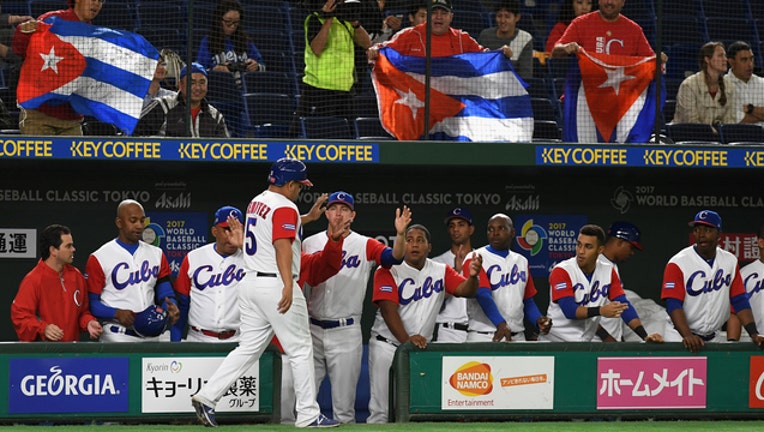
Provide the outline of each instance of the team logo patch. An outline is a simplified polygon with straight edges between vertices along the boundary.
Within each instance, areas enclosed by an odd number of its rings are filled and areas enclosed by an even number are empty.
[[[567,288],[567,283],[565,282],[561,282],[555,285],[555,290],[561,290]]]
[[[393,287],[389,285],[384,285],[379,288],[379,290],[380,292],[391,293],[393,292]]]

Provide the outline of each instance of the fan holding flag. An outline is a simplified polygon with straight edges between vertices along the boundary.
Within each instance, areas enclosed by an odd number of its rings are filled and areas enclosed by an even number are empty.
[[[105,0],[67,0],[68,9],[47,12],[35,20],[28,21],[18,26],[14,34],[12,46],[15,53],[24,58],[17,91],[17,100],[21,110],[19,126],[23,135],[82,135],[82,120],[84,115],[91,115],[104,122],[113,124],[128,134],[132,132],[140,114],[143,98],[147,91],[157,64],[158,51],[141,36],[133,33],[92,26],[90,22],[97,16]]]

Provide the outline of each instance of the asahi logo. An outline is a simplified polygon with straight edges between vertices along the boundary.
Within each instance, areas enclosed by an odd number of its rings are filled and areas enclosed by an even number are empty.
[[[27,375],[22,378],[20,382],[20,389],[23,394],[30,397],[37,396],[74,396],[81,395],[85,396],[98,395],[115,395],[119,393],[115,388],[114,381],[111,374],[84,374],[80,375],[70,374],[64,374],[61,370],[60,366],[57,365],[50,368],[50,375]]]
[[[540,206],[540,195],[532,195],[522,196],[512,195],[507,202],[505,206],[505,210],[510,211],[516,212],[521,211],[535,211],[539,210]]]
[[[183,209],[191,207],[191,192],[183,193],[179,193],[176,195],[169,194],[165,192],[156,200],[155,207],[158,209]]]

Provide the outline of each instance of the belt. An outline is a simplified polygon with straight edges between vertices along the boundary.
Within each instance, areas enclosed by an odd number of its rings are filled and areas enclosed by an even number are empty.
[[[715,332],[708,335],[701,335],[693,333],[695,335],[699,337],[703,340],[707,342],[713,340],[716,336],[716,332]]]
[[[443,323],[437,323],[444,328],[447,328],[462,331],[468,331],[468,325],[464,324],[449,322],[445,322]]]
[[[110,332],[118,334],[124,334],[130,336],[142,338],[143,336],[140,335],[133,330],[131,329],[118,326],[114,325],[109,325],[108,328]]]
[[[385,337],[380,335],[376,335],[376,340],[388,343],[398,348],[399,344]]]
[[[256,272],[256,276],[261,277],[277,277],[277,274],[275,273],[271,273],[259,272],[260,271]]]
[[[495,333],[495,331],[483,331],[469,330],[467,331],[472,332],[484,335],[494,335]],[[511,336],[514,336],[520,334],[521,332],[517,331],[519,332],[511,332]]]
[[[310,323],[318,326],[324,329],[330,329],[338,327],[349,326],[354,324],[354,318],[343,318],[339,320],[320,320],[310,317]]]
[[[191,325],[191,329],[197,332],[204,334],[204,335],[216,338],[220,340],[224,340],[228,339],[232,337],[236,334],[236,330],[226,330],[222,332],[215,332],[210,330],[202,329],[197,328]]]

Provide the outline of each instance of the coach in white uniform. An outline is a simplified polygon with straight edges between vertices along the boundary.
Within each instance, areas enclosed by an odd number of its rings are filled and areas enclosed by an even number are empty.
[[[342,266],[338,274],[319,284],[310,288],[308,307],[310,319],[317,389],[327,373],[331,384],[333,414],[335,419],[343,423],[355,423],[356,388],[360,375],[363,349],[362,340],[361,318],[368,280],[373,265],[380,265],[385,268],[401,263],[405,252],[404,231],[411,219],[411,212],[405,205],[402,210],[396,209],[395,227],[397,234],[393,248],[387,247],[377,240],[349,230],[344,238]],[[335,232],[355,218],[354,197],[343,190],[330,194],[325,213],[330,229]],[[303,244],[303,252],[310,254],[322,250],[328,239],[326,230],[307,238]]]
[[[534,324],[541,333],[547,333],[552,323],[547,317],[542,316],[533,298],[537,292],[534,285],[527,259],[523,256],[510,250],[515,233],[512,220],[509,216],[500,213],[491,217],[488,222],[487,233],[489,244],[477,250],[482,259],[479,288],[475,299],[469,299],[467,303],[469,320],[468,342],[476,342],[525,341],[524,318]],[[466,260],[464,267],[464,275],[469,269],[470,259]]]
[[[450,265],[458,272],[462,272],[462,265],[468,253],[472,250],[471,237],[474,232],[474,227],[471,213],[466,208],[458,207],[453,209],[447,214],[445,222],[451,241],[451,247],[447,251],[433,259],[433,261]],[[460,297],[446,296],[443,306],[436,319],[436,337],[432,342],[451,343],[462,343],[467,341],[467,332],[468,328],[467,299]]]
[[[86,276],[91,313],[102,321],[103,331],[100,340],[104,342],[149,342],[170,340],[169,330],[156,337],[143,337],[133,329],[134,315],[157,303],[168,310],[171,324],[177,323],[180,315],[170,280],[171,272],[168,262],[162,250],[141,240],[144,229],[145,213],[141,204],[133,200],[124,200],[119,205],[115,222],[119,232],[118,237],[108,242],[91,254],[86,265]]]
[[[475,295],[482,261],[479,254],[472,254],[472,263],[467,269],[470,278],[466,279],[446,264],[437,263],[427,258],[432,249],[429,231],[424,226],[416,224],[409,227],[405,233],[406,250],[404,263],[390,268],[379,268],[375,273],[374,279],[373,302],[379,307],[371,332],[369,344],[370,397],[368,423],[384,423],[388,422],[389,400],[389,371],[397,347],[403,343],[409,342],[423,349],[432,338],[437,314],[447,293],[462,297],[471,297]]]
[[[300,216],[295,202],[303,186],[313,186],[307,178],[307,169],[303,163],[295,159],[283,158],[273,163],[268,179],[269,187],[250,202],[246,212],[243,245],[245,276],[240,288],[241,337],[238,347],[231,352],[201,390],[191,399],[199,420],[207,426],[216,426],[214,407],[233,382],[259,359],[275,333],[288,357],[293,376],[297,418],[295,423],[296,427],[324,427],[337,426],[339,422],[322,416],[316,398],[315,374],[312,360],[313,354],[305,297],[297,283],[301,263]]]
[[[764,340],[758,333],[757,328],[739,269],[736,257],[718,246],[722,224],[719,214],[710,210],[703,210],[697,213],[693,221],[689,222],[696,243],[685,248],[671,258],[665,268],[661,296],[666,302],[667,310],[672,320],[674,329],[666,329],[667,340],[674,342],[681,341],[688,350],[697,353],[705,342],[725,342],[724,337],[720,333],[722,326],[729,318],[731,304],[740,321],[756,344],[760,346]]]
[[[762,225],[757,234],[757,247],[759,251],[759,259],[748,264],[740,270],[742,279],[744,284],[755,321],[757,327],[764,327],[764,293],[761,292],[764,288],[764,225]],[[733,314],[728,322],[727,334],[728,340],[739,340],[741,332],[740,327],[740,321]]]
[[[555,324],[548,335],[541,335],[538,340],[557,342],[591,342],[596,334],[602,341],[611,336],[599,325],[600,317],[620,318],[643,340],[653,342],[663,342],[661,334],[648,334],[642,325],[635,309],[630,305],[621,286],[619,277],[612,264],[597,260],[604,248],[605,232],[599,225],[584,225],[579,231],[576,246],[576,256],[561,262],[554,267],[550,275],[550,303],[548,314]]]

